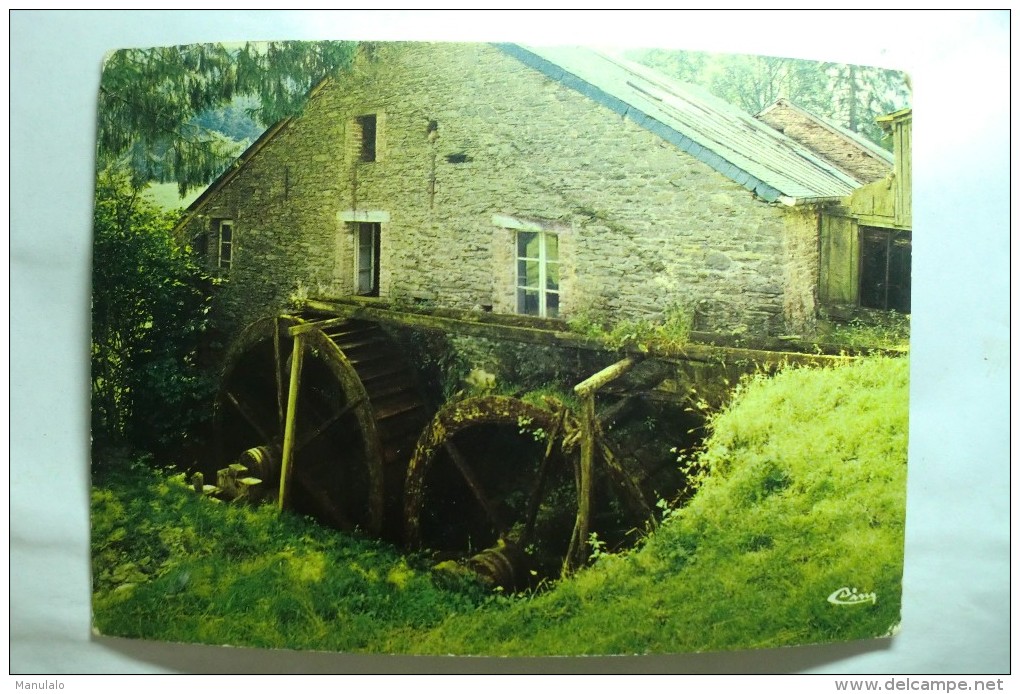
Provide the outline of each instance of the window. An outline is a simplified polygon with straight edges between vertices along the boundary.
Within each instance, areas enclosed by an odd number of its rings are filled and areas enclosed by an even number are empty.
[[[381,247],[380,238],[381,225],[377,222],[363,222],[355,224],[356,240],[356,291],[358,295],[373,296],[378,296],[380,268],[379,261]]]
[[[865,308],[892,310],[904,313],[910,313],[911,236],[911,232],[861,226],[860,305]]]
[[[231,268],[233,253],[233,228],[234,224],[232,220],[218,220],[216,224],[217,228],[218,244],[218,267],[229,270]]]
[[[522,314],[553,318],[558,316],[559,302],[559,273],[558,238],[555,233],[544,231],[529,231],[519,230],[517,234],[517,311]]]
[[[364,162],[373,162],[377,160],[377,116],[373,114],[356,117],[356,121],[360,138],[360,160]]]

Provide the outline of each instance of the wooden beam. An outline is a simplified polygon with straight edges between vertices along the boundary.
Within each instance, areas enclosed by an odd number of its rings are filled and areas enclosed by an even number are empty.
[[[304,303],[307,309],[328,315],[367,320],[407,328],[413,328],[525,343],[621,353],[637,357],[647,357],[669,362],[701,362],[715,364],[732,364],[740,361],[768,365],[791,364],[822,366],[847,363],[855,357],[844,354],[824,354],[790,351],[797,348],[814,349],[817,345],[783,341],[774,349],[733,347],[715,344],[691,343],[679,348],[662,348],[650,343],[643,349],[636,346],[620,348],[608,346],[604,340],[582,336],[564,329],[563,322],[546,321],[549,327],[537,327],[543,322],[536,319],[523,320],[524,317],[466,311],[445,310],[443,315],[393,310],[384,304],[351,299],[330,301],[309,300]]]
[[[277,395],[277,406],[278,412],[277,431],[278,435],[284,429],[284,412],[283,377],[283,365],[280,336],[281,324],[281,317],[277,316],[274,320],[274,330],[273,335],[274,357],[275,379]]]
[[[578,506],[570,545],[563,567],[563,573],[568,574],[583,564],[587,556],[586,545],[589,538],[593,489],[595,446],[595,409],[593,392],[589,392],[582,399],[580,454],[578,489]]]
[[[281,511],[286,507],[288,488],[293,471],[293,454],[296,435],[296,424],[297,406],[304,352],[303,338],[299,335],[295,337],[293,347],[287,411],[285,417],[284,437],[282,455],[278,507]]]
[[[629,356],[605,368],[581,382],[574,387],[574,392],[579,396],[584,397],[592,394],[603,386],[621,376],[631,369],[639,361],[639,357]]]
[[[305,434],[300,441],[295,444],[295,450],[299,451],[310,443],[332,426],[344,416],[363,403],[365,399],[357,399],[349,402],[339,410],[328,418],[312,432]]]
[[[451,460],[460,472],[477,500],[496,529],[501,538],[505,538],[508,528],[503,518],[485,492],[470,466],[459,450],[448,438],[444,443],[444,447],[449,455]]]
[[[320,330],[324,331],[331,328],[340,326],[346,323],[350,320],[347,316],[317,321],[311,321],[299,324],[294,326],[289,329],[289,334],[293,337],[301,334],[305,334],[314,330]]]
[[[228,401],[236,407],[242,416],[255,431],[263,440],[266,444],[273,442],[273,436],[261,426],[253,412],[236,397],[233,393],[228,391],[226,394]]]

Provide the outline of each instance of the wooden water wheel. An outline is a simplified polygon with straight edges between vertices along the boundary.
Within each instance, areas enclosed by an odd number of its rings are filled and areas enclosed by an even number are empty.
[[[634,366],[629,358],[605,368],[573,389],[581,404],[574,411],[552,396],[525,399],[491,395],[453,401],[430,418],[417,385],[417,377],[400,349],[376,323],[351,319],[285,315],[257,322],[245,330],[228,354],[218,399],[220,462],[230,462],[217,486],[236,496],[256,497],[302,513],[343,530],[359,529],[369,534],[466,565],[506,590],[516,590],[574,569],[586,562],[589,540],[607,530],[625,532],[648,519],[651,512],[641,470],[614,450],[601,423],[621,414],[617,407],[596,415],[594,391]]]
[[[405,485],[405,544],[412,549],[429,549],[441,558],[467,559],[472,568],[508,590],[523,587],[533,576],[557,572],[570,544],[569,528],[577,505],[577,468],[571,452],[576,449],[576,418],[565,408],[552,401],[544,407],[506,396],[480,396],[450,403],[441,409],[422,433],[407,469]]]
[[[428,418],[413,371],[403,358],[400,349],[373,323],[341,319],[320,320],[287,315],[258,321],[245,330],[228,353],[217,404],[221,461],[237,461],[249,476],[260,480],[261,497],[272,501],[278,498],[283,464],[288,459],[287,506],[341,529],[359,528],[381,538],[396,539],[400,536],[403,475],[418,435]],[[286,438],[289,423],[291,441]]]

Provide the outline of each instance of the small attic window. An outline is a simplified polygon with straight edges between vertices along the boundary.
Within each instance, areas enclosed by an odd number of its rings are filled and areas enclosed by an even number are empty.
[[[360,140],[360,160],[364,162],[373,162],[377,160],[377,117],[375,113],[356,117]]]
[[[216,229],[218,240],[217,264],[219,268],[226,270],[231,269],[233,258],[233,234],[234,224],[232,220],[228,219],[221,219],[214,222]]]

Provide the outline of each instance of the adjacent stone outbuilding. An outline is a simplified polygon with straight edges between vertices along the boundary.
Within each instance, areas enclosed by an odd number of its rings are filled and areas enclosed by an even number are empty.
[[[801,108],[786,99],[781,98],[757,114],[756,118],[795,140],[817,155],[850,174],[863,183],[869,183],[882,179],[892,173],[894,161],[893,154],[859,134]]]
[[[279,312],[293,294],[378,296],[395,302],[552,318],[584,315],[612,321],[659,317],[676,308],[694,313],[695,329],[725,334],[810,336],[819,310],[820,263],[819,232],[823,211],[860,188],[860,180],[775,129],[715,97],[618,58],[580,48],[526,48],[519,45],[394,43],[366,45],[350,71],[319,84],[301,115],[275,125],[190,207],[182,225],[225,282],[218,301],[229,325],[237,327],[263,315]]]

